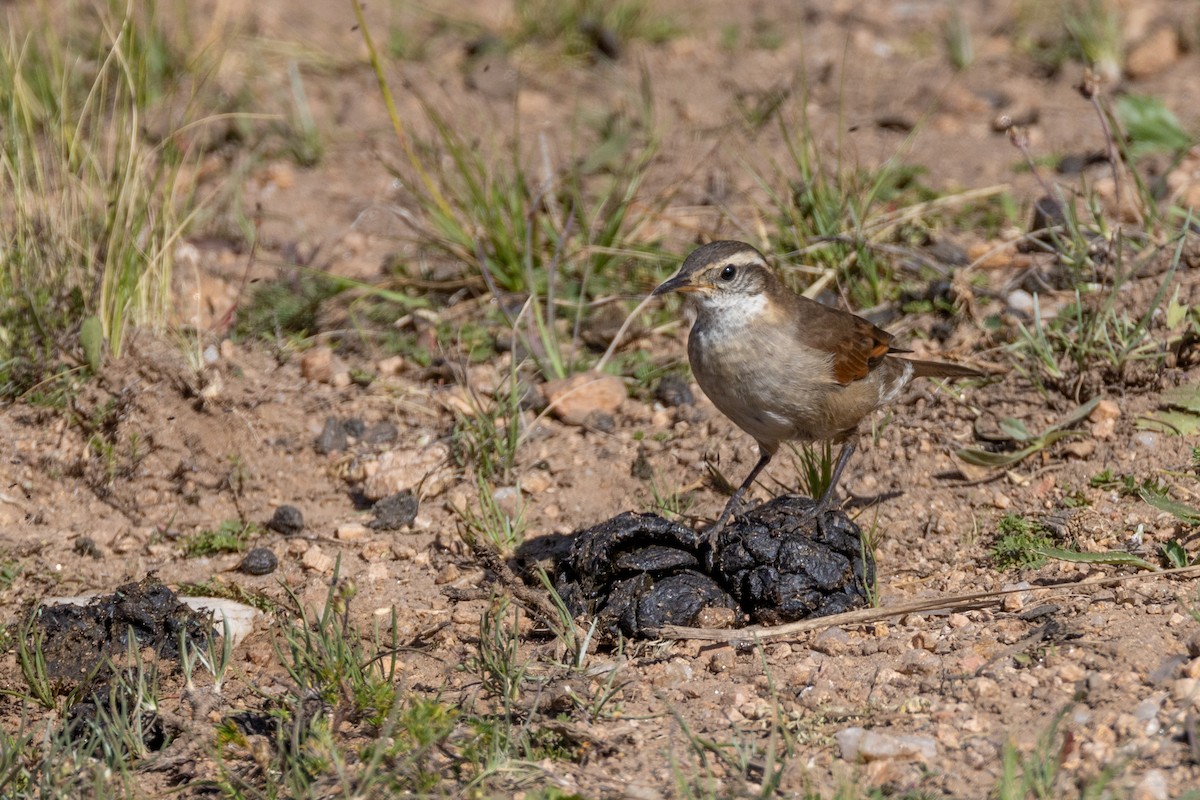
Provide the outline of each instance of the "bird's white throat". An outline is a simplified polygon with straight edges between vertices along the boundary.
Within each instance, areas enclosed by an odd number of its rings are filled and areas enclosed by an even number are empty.
[[[696,298],[699,313],[704,319],[707,325],[719,326],[723,328],[740,328],[755,322],[765,312],[767,305],[767,295],[761,292],[752,294],[723,292],[716,292]]]

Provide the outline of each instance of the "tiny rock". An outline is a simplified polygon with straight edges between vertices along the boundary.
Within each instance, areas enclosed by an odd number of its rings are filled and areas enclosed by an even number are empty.
[[[540,494],[545,491],[550,487],[551,483],[550,479],[542,472],[538,471],[533,471],[521,478],[520,482],[520,486],[523,491],[532,495]]]
[[[1021,611],[1024,607],[1024,596],[1022,591],[1012,591],[1015,590],[1026,590],[1030,588],[1028,582],[1021,582],[1017,584],[1006,585],[1002,588],[1009,593],[1004,596],[1001,604],[1002,610],[1011,613]]]
[[[714,651],[710,656],[708,661],[707,668],[711,673],[720,674],[731,670],[736,664],[736,654],[732,647],[724,646]]]
[[[1116,402],[1110,399],[1102,399],[1090,413],[1087,418],[1093,422],[1098,422],[1111,419],[1114,420],[1120,417],[1120,408]]]
[[[898,668],[899,672],[910,675],[931,675],[937,673],[941,668],[941,659],[930,651],[922,649],[912,649],[905,653]]]
[[[364,543],[359,554],[364,561],[371,562],[376,562],[391,558],[393,554],[392,544],[384,540],[373,540]]]
[[[890,734],[858,727],[851,727],[838,732],[835,737],[841,751],[843,759],[852,763],[867,763],[880,760],[918,760],[928,764],[934,763],[937,756],[937,742],[930,737],[924,736]]]
[[[358,522],[349,522],[338,526],[335,531],[335,538],[344,541],[357,541],[366,537],[368,530],[366,526]]]
[[[1170,795],[1167,777],[1163,772],[1157,769],[1151,769],[1144,774],[1133,789],[1132,800],[1168,800]]]
[[[1084,440],[1082,441],[1072,441],[1063,446],[1063,452],[1067,455],[1071,457],[1083,460],[1092,456],[1096,449],[1095,442]]]
[[[371,500],[377,501],[406,489],[412,489],[420,485],[422,498],[433,498],[445,491],[453,477],[448,446],[440,443],[435,443],[419,449],[406,448],[390,450],[379,457],[375,471],[363,483],[363,495]]]
[[[1121,413],[1119,405],[1115,401],[1106,398],[1101,400],[1088,416],[1091,426],[1091,434],[1094,439],[1105,440],[1111,438],[1114,434],[1117,420]]]
[[[818,634],[811,643],[811,648],[816,651],[831,656],[845,654],[850,648],[851,643],[849,635],[840,627],[831,627]]]
[[[1083,680],[1086,675],[1086,670],[1077,664],[1073,663],[1067,663],[1059,667],[1059,678],[1067,683],[1074,683]]]
[[[1112,438],[1115,432],[1116,422],[1116,418],[1110,418],[1095,422],[1091,425],[1090,432],[1093,438],[1103,440]]]
[[[1007,295],[1007,304],[1010,310],[1028,316],[1032,316],[1035,306],[1035,301],[1032,295],[1028,292],[1022,289],[1016,289]]]
[[[1180,46],[1179,35],[1173,27],[1163,26],[1153,32],[1130,50],[1126,60],[1126,73],[1134,80],[1152,76],[1164,71],[1176,62],[1180,56]]]
[[[569,425],[583,426],[590,416],[596,412],[613,415],[626,397],[625,385],[620,378],[610,375],[588,372],[549,382],[544,385],[543,389],[553,412],[560,420]]]
[[[376,363],[376,368],[379,375],[387,377],[393,377],[399,374],[403,370],[405,363],[403,357],[397,355],[382,359]]]
[[[301,563],[304,568],[316,572],[325,573],[331,571],[335,563],[333,558],[321,550],[318,545],[312,544],[304,553],[301,558]]]
[[[460,577],[461,573],[460,569],[453,563],[448,563],[439,572],[435,579],[435,584],[440,585],[444,585],[452,582],[456,580]]]
[[[321,383],[329,383],[334,375],[334,361],[332,349],[326,346],[318,346],[304,353],[300,360],[300,371],[303,378],[310,381]]]

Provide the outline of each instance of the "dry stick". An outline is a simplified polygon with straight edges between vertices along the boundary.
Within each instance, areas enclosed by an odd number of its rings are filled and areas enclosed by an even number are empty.
[[[1111,585],[1133,580],[1173,575],[1200,575],[1200,564],[1150,573],[1139,573],[1084,580],[1068,584],[965,594],[916,600],[885,608],[863,609],[775,626],[750,626],[738,629],[695,628],[669,625],[647,631],[650,635],[671,639],[693,639],[729,642],[754,642],[791,636],[841,625],[869,623],[911,613],[978,608],[990,605],[1005,595],[1026,591],[1066,591]]]
[[[618,330],[609,347],[593,369],[597,373],[601,372],[608,361],[617,348],[624,336],[628,328],[637,315],[654,299],[652,295],[647,295],[626,318]]]

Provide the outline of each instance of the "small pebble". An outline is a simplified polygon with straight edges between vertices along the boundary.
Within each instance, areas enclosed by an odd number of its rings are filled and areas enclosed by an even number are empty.
[[[304,521],[302,512],[296,507],[289,505],[282,505],[276,508],[266,527],[285,536],[294,536],[300,534],[304,528]]]
[[[867,730],[860,727],[851,727],[838,732],[835,737],[844,760],[853,763],[865,763],[880,760],[919,760],[931,765],[936,762],[938,750],[936,741],[930,737],[924,736],[890,734],[874,730]]]
[[[367,428],[364,432],[362,437],[362,441],[367,444],[375,445],[393,443],[398,437],[398,431],[395,425],[390,422],[384,421],[375,424]]]
[[[335,530],[335,538],[342,541],[359,541],[366,537],[368,530],[366,526],[357,522],[349,522],[338,526]]]
[[[416,518],[419,508],[419,502],[416,496],[409,490],[404,490],[385,497],[377,502],[372,508],[375,518],[369,525],[372,529],[393,531],[406,527],[412,524]]]
[[[382,359],[377,363],[376,368],[378,373],[383,376],[396,376],[404,369],[404,358],[398,355]]]
[[[818,634],[811,643],[811,649],[817,652],[833,656],[845,654],[850,649],[851,641],[849,636],[841,627],[831,627]]]
[[[1142,431],[1134,434],[1133,439],[1135,444],[1148,450],[1153,450],[1157,448],[1158,444],[1158,435],[1149,431]]]
[[[1034,308],[1034,299],[1031,294],[1022,289],[1018,289],[1011,292],[1007,298],[1007,304],[1010,309],[1015,312],[1026,315],[1032,315]]]
[[[271,549],[264,547],[257,547],[248,551],[239,564],[238,571],[250,575],[265,575],[274,572],[278,566],[278,559]]]
[[[333,558],[322,551],[318,545],[314,544],[307,549],[301,557],[301,562],[304,567],[309,570],[322,573],[330,571],[333,567],[335,562]]]
[[[72,549],[75,554],[82,556],[87,556],[97,560],[102,559],[102,554],[94,540],[86,536],[81,536],[74,540]]]
[[[899,673],[911,675],[931,675],[936,673],[941,669],[942,663],[939,657],[927,650],[921,649],[912,649],[905,653],[898,668]]]
[[[315,444],[316,451],[320,454],[330,454],[344,451],[348,445],[347,431],[341,420],[331,417],[326,419],[321,432]]]
[[[1167,777],[1163,772],[1157,769],[1151,769],[1146,772],[1134,788],[1131,800],[1168,800],[1170,795]]]

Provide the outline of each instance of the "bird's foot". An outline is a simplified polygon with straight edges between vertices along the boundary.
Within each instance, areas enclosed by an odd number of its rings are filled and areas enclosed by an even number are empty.
[[[735,510],[730,503],[726,508],[716,522],[701,534],[707,544],[706,567],[710,574],[714,569],[718,542],[721,533],[734,515]]]

